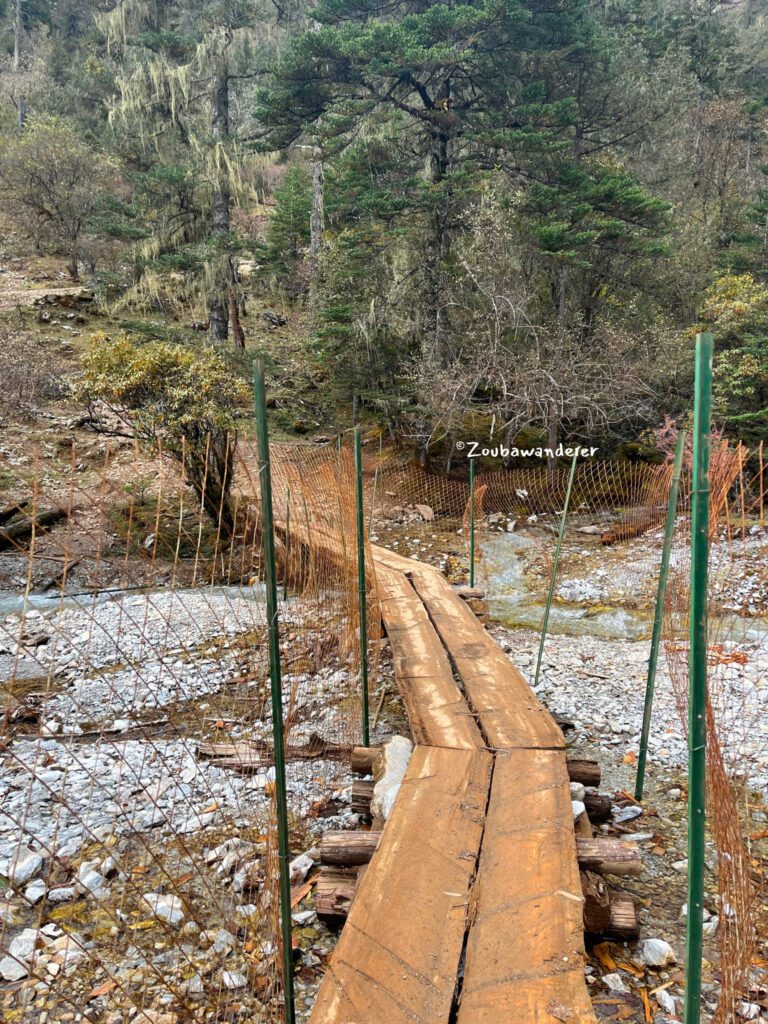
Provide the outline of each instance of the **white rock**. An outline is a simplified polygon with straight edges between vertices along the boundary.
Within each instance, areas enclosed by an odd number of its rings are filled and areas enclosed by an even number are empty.
[[[33,959],[36,948],[40,940],[40,932],[36,929],[25,929],[11,941],[7,951],[11,957],[28,963]]]
[[[667,990],[662,989],[656,993],[655,997],[659,1006],[665,1013],[674,1015],[676,1012],[676,1000]]]
[[[216,933],[213,942],[213,950],[217,953],[228,953],[234,948],[237,943],[236,936],[221,927]]]
[[[7,956],[0,960],[0,975],[6,982],[13,982],[21,980],[27,976],[28,972],[28,968],[24,963]]]
[[[738,1015],[747,1020],[754,1020],[759,1018],[761,1013],[761,1009],[760,1005],[742,1000],[738,1006]]]
[[[41,879],[36,879],[29,884],[24,891],[24,897],[31,905],[35,905],[45,896],[47,888],[45,882]]]
[[[104,896],[109,890],[109,886],[106,879],[94,868],[94,862],[86,862],[80,866],[78,873],[78,885],[81,890],[97,898]]]
[[[75,890],[74,886],[59,886],[53,888],[48,891],[47,899],[49,903],[58,904],[72,901],[75,897]]]
[[[290,862],[289,868],[291,883],[295,885],[303,881],[306,876],[314,865],[314,859],[307,854],[301,854]]]
[[[7,871],[8,881],[15,887],[21,887],[34,878],[41,871],[43,864],[43,860],[40,854],[24,846],[19,846],[11,857]]]
[[[643,811],[642,807],[635,805],[613,809],[613,818],[616,823],[622,823],[630,821],[642,815]]]
[[[626,984],[621,976],[617,973],[611,973],[613,974],[604,975],[601,980],[612,991],[622,993],[629,993],[630,989]]]
[[[704,922],[702,926],[703,932],[707,937],[714,937],[718,930],[720,921],[719,916],[713,915],[710,919]]]
[[[576,782],[570,782],[570,789],[571,799],[575,801],[579,801],[583,802],[585,798],[586,792],[585,786],[583,784]]]
[[[173,927],[180,925],[185,916],[182,901],[178,896],[154,893],[146,893],[143,897],[144,902],[149,906],[151,912],[159,919],[165,921]]]
[[[73,932],[62,936],[50,943],[46,950],[52,957],[55,961],[64,965],[77,962],[86,956],[86,951],[84,947],[84,941],[78,934]]]
[[[642,940],[639,944],[639,954],[642,962],[649,966],[659,967],[663,967],[669,964],[673,964],[677,962],[676,955],[669,943],[662,939],[651,939]]]
[[[385,822],[391,813],[399,789],[407,769],[413,748],[412,742],[403,736],[394,736],[385,743],[374,767],[376,780],[371,805],[371,813],[373,817],[381,817]]]
[[[573,817],[574,821],[578,819],[586,810],[585,805],[582,801],[576,800],[572,800],[572,809]]]
[[[222,981],[225,988],[231,990],[243,988],[247,985],[247,980],[245,976],[236,972],[224,971],[222,974]]]

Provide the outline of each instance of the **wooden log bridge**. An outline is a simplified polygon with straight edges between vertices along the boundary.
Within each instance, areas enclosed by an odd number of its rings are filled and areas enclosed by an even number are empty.
[[[369,860],[355,892],[338,893],[347,920],[320,988],[310,1024],[597,1024],[584,979],[584,906],[563,733],[467,605],[435,568],[373,547],[383,618],[391,645],[397,682],[406,706],[416,746],[390,816],[380,836],[358,840],[342,852],[332,840],[325,845],[343,887],[347,865]],[[589,867],[599,867],[596,851],[590,851]]]

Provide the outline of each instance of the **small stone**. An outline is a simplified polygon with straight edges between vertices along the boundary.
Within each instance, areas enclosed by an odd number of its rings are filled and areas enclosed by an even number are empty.
[[[78,873],[78,885],[83,892],[86,892],[97,898],[104,896],[110,890],[106,879],[94,867],[95,862],[86,862],[80,866]]]
[[[215,953],[228,953],[234,948],[237,943],[237,939],[233,934],[220,927],[216,933],[213,942],[213,949]]]
[[[760,1005],[742,1000],[739,1005],[738,1010],[738,1015],[747,1020],[754,1020],[759,1018],[761,1013],[761,1009]]]
[[[639,943],[639,952],[642,962],[649,966],[656,967],[663,967],[669,964],[673,964],[677,962],[676,955],[670,944],[664,940],[651,938],[643,940]]]
[[[14,938],[9,945],[8,952],[11,957],[28,963],[32,960],[35,951],[40,941],[40,932],[36,929],[24,929],[21,933]]]
[[[642,815],[643,811],[642,807],[631,805],[630,806],[613,809],[613,818],[615,823],[623,823],[628,822]]]
[[[180,925],[185,916],[181,899],[177,896],[154,893],[144,894],[143,899],[155,917],[166,922],[174,927]]]
[[[704,935],[711,938],[715,936],[719,927],[720,919],[718,915],[713,915],[710,919],[704,922],[702,927]]]
[[[688,868],[688,859],[684,859],[674,862],[672,866],[674,870],[679,873],[686,873]]]
[[[304,925],[316,919],[316,913],[314,910],[298,911],[292,915],[292,920],[299,925]]]
[[[656,999],[659,1006],[665,1013],[673,1015],[676,1013],[676,1000],[667,990],[661,989],[656,994]]]
[[[20,845],[10,859],[7,875],[9,882],[15,887],[21,887],[34,878],[41,871],[43,864],[43,860],[39,853]]]
[[[225,988],[232,990],[243,988],[247,985],[247,980],[245,976],[236,972],[224,971],[222,974],[222,981]]]
[[[306,854],[302,854],[290,862],[289,871],[292,885],[296,885],[302,882],[314,865],[314,860]]]
[[[14,982],[19,981],[26,977],[28,973],[28,967],[20,961],[6,955],[0,962],[0,975],[6,982]]]
[[[630,990],[621,976],[617,973],[611,973],[613,974],[604,975],[602,978],[603,983],[613,992],[625,993],[629,994]]]
[[[66,934],[55,940],[47,947],[47,952],[50,953],[53,959],[65,966],[69,964],[74,963],[82,959],[86,956],[86,952],[82,938],[74,932]]]
[[[585,798],[586,792],[585,786],[577,782],[570,782],[570,792],[572,801],[578,801],[583,802]]]
[[[74,886],[58,886],[49,890],[47,896],[47,902],[54,904],[69,902],[75,899],[75,890]]]
[[[586,810],[585,805],[583,802],[576,800],[572,800],[572,811],[574,820],[577,820]]]
[[[29,884],[24,891],[24,897],[32,906],[37,903],[46,895],[46,886],[42,879],[36,879]]]

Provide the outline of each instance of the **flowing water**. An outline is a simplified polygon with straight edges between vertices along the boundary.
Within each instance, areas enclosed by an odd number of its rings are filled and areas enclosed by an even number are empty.
[[[564,539],[555,596],[550,613],[548,633],[630,640],[650,639],[653,622],[653,609],[661,549],[649,541],[639,548],[629,549],[622,545],[607,549],[596,544],[585,547],[584,537],[571,534]],[[491,618],[509,627],[540,630],[543,619],[549,574],[531,574],[531,566],[547,547],[553,549],[555,539],[524,531],[510,534],[492,534],[483,538],[483,572],[487,580]],[[768,625],[764,618],[728,614],[718,620],[713,632],[732,641],[765,645],[768,639]],[[557,596],[557,589],[574,574],[581,579],[594,575],[605,585],[610,596],[578,601],[564,600]]]

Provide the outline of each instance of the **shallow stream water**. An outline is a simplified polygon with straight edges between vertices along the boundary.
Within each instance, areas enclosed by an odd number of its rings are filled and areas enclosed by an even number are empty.
[[[555,597],[550,613],[548,633],[575,636],[588,636],[635,641],[650,638],[653,624],[653,597],[656,586],[660,550],[649,549],[647,564],[638,568],[638,563],[618,549],[611,549],[611,559],[619,562],[607,571],[613,583],[619,582],[618,595],[600,600],[575,602]],[[542,545],[555,543],[524,532],[493,534],[483,539],[483,572],[486,577],[491,618],[507,627],[541,629],[544,614],[548,577],[534,576],[528,571],[532,561],[542,552]],[[734,615],[721,616],[711,627],[711,633],[734,642],[768,644],[768,623],[765,618]],[[573,574],[569,564],[575,552],[583,557],[584,537],[565,537],[558,576],[558,586]],[[607,552],[596,545],[593,562],[597,567]],[[646,589],[646,597],[641,603],[639,599],[642,586]],[[584,576],[583,564],[577,575]]]

